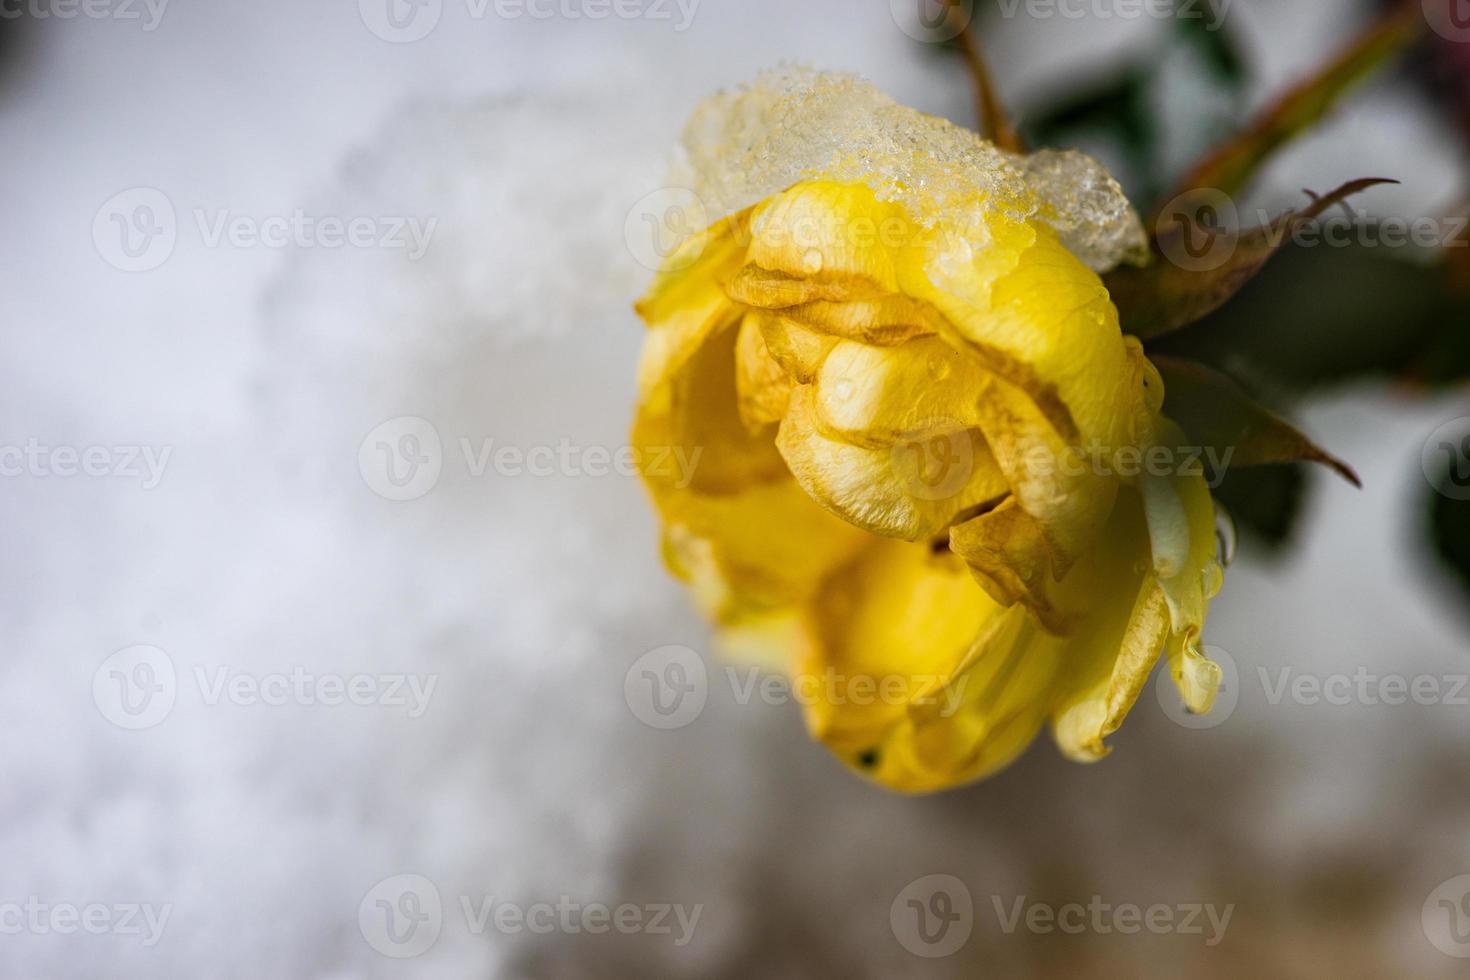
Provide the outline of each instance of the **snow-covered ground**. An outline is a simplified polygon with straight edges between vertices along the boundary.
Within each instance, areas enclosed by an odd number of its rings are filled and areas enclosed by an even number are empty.
[[[647,273],[625,240],[639,200],[657,189],[682,118],[702,94],[786,59],[866,73],[900,100],[962,119],[968,94],[958,70],[904,36],[884,3],[753,0],[620,4],[643,17],[590,20],[597,0],[504,5],[432,0],[392,22],[375,0],[233,4],[171,0],[158,20],[83,16],[32,23],[0,82],[0,139],[10,153],[4,198],[0,495],[5,656],[0,659],[0,975],[7,977],[446,977],[1171,976],[1456,976],[1461,965],[1431,944],[1420,916],[1438,885],[1470,870],[1470,706],[1304,704],[1274,695],[1283,676],[1368,673],[1443,679],[1470,671],[1459,612],[1408,548],[1423,439],[1467,403],[1417,404],[1366,389],[1311,408],[1306,426],[1361,469],[1363,493],[1324,480],[1300,553],[1273,567],[1244,555],[1216,606],[1210,638],[1237,666],[1238,707],[1207,731],[1177,725],[1149,691],[1102,765],[1073,767],[1043,742],[999,779],[933,799],[898,799],[855,780],[804,736],[796,706],[743,700],[678,587],[662,572],[643,491],[607,461],[625,442],[640,329],[628,305]],[[1379,172],[1414,178],[1395,205],[1428,208],[1454,191],[1452,166],[1422,110],[1381,89],[1273,167],[1264,195]],[[997,69],[1021,98],[1140,40],[1154,24],[1007,21],[995,41]],[[1263,49],[1262,77],[1279,85],[1353,29],[1352,4],[1236,2],[1234,16]],[[694,722],[672,731],[646,725],[624,695],[630,665],[669,644],[706,656],[710,699]],[[973,935],[952,958],[924,959],[892,913],[936,874],[957,878],[973,902]],[[1014,909],[1098,906],[1080,935],[1010,925]],[[1179,906],[1168,934],[1124,933],[1117,907]],[[1195,905],[1201,934],[1177,927]],[[1221,937],[1205,913],[1230,913]]]

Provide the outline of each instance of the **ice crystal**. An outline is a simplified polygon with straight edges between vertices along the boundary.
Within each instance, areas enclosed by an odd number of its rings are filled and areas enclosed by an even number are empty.
[[[1139,218],[1117,183],[1098,162],[1080,152],[1048,150],[1025,156],[1007,153],[969,130],[895,103],[871,83],[854,75],[795,68],[766,72],[749,85],[709,97],[695,111],[684,132],[683,155],[672,180],[695,191],[712,219],[745,208],[802,180],[818,177],[869,184],[881,199],[902,203],[913,220],[928,227],[941,220],[982,242],[987,209],[1051,225],[1069,250],[1099,272],[1140,255],[1147,242]]]

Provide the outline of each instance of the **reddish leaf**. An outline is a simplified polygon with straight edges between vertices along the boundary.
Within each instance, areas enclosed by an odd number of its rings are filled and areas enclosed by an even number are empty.
[[[1228,460],[1226,465],[1243,467],[1306,461],[1327,465],[1360,489],[1361,481],[1352,467],[1322,449],[1293,426],[1261,405],[1229,377],[1199,363],[1171,357],[1151,356],[1163,378],[1166,395],[1164,411],[1194,439],[1215,453],[1214,459]]]
[[[1144,267],[1119,267],[1104,279],[1122,318],[1123,330],[1146,339],[1159,336],[1193,323],[1219,308],[1251,280],[1303,224],[1314,219],[1331,207],[1371,186],[1397,182],[1386,178],[1368,178],[1347,183],[1328,194],[1315,198],[1307,208],[1282,215],[1270,224],[1242,232],[1209,224],[1201,218],[1205,211],[1235,210],[1232,200],[1206,191],[1181,201],[1177,212],[1168,215],[1154,241],[1152,263]]]

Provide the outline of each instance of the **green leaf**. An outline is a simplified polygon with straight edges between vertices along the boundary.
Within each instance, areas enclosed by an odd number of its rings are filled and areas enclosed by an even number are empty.
[[[1270,156],[1315,125],[1337,104],[1341,97],[1406,48],[1420,35],[1426,23],[1419,3],[1404,3],[1380,20],[1324,68],[1282,96],[1245,129],[1194,166],[1178,184],[1171,198],[1199,189],[1210,189],[1230,195],[1242,190]]]
[[[1178,27],[1179,34],[1198,51],[1214,75],[1232,89],[1238,90],[1244,87],[1246,79],[1245,62],[1218,0],[1203,0],[1202,4],[1190,0],[1176,0],[1174,22]]]
[[[1177,202],[1179,211],[1170,214],[1155,237],[1151,264],[1144,267],[1123,266],[1106,275],[1105,282],[1120,313],[1124,330],[1147,340],[1189,325],[1220,308],[1246,285],[1301,226],[1350,196],[1375,185],[1396,182],[1385,178],[1368,178],[1347,183],[1296,212],[1289,212],[1267,225],[1239,233],[1204,216],[1235,209],[1230,199],[1210,192]]]
[[[1227,471],[1232,467],[1245,467],[1306,461],[1326,465],[1359,488],[1361,481],[1350,466],[1325,451],[1287,422],[1264,407],[1228,376],[1196,362],[1156,355],[1151,358],[1163,377],[1166,395],[1164,413],[1184,428],[1191,439],[1212,452],[1209,458],[1223,461]]]
[[[1445,568],[1454,574],[1459,585],[1470,599],[1470,500],[1457,499],[1431,489],[1427,510],[1427,532],[1434,555]],[[1446,474],[1436,485],[1449,485],[1448,468],[1460,461],[1446,458],[1442,468]]]
[[[1361,379],[1406,376],[1425,383],[1442,384],[1470,377],[1470,293],[1455,291],[1443,267],[1408,261],[1390,249],[1361,246],[1337,248],[1287,248],[1227,306],[1194,325],[1149,343],[1149,352],[1197,360],[1254,383],[1292,392]]]

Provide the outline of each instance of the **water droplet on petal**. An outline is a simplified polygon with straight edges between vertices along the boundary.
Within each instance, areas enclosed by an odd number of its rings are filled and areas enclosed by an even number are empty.
[[[1234,518],[1224,506],[1217,501],[1215,503],[1216,515],[1217,559],[1222,567],[1228,568],[1234,561],[1237,549],[1238,531]]]
[[[1201,571],[1201,585],[1203,593],[1206,599],[1212,599],[1223,589],[1224,575],[1221,564],[1217,561],[1209,561]]]
[[[951,365],[947,359],[937,354],[933,354],[928,359],[927,366],[930,376],[936,380],[942,380],[951,374]]]

